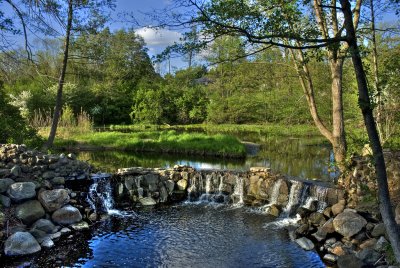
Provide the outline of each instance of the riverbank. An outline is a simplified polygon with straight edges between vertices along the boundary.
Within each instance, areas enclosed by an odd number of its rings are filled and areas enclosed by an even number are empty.
[[[178,133],[173,130],[168,131],[147,131],[131,133],[111,132],[93,132],[71,135],[67,138],[60,137],[56,141],[54,145],[56,149],[88,151],[93,150],[113,150],[143,152],[152,152],[195,155],[216,156],[228,158],[244,158],[246,154],[246,147],[237,138],[223,134],[219,134],[209,135],[201,133]]]

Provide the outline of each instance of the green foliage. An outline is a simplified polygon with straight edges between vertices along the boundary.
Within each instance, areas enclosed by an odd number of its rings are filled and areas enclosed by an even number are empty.
[[[0,86],[0,143],[24,143],[30,146],[34,147],[39,146],[41,142],[40,138],[36,135],[36,131],[28,126],[25,120],[21,115],[18,108],[9,104],[10,99],[6,95],[2,88]]]

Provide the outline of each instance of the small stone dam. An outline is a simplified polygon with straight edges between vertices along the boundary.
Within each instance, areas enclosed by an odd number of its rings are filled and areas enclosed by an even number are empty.
[[[119,169],[112,179],[113,195],[117,204],[126,201],[133,202],[139,205],[154,205],[158,203],[168,203],[186,200],[190,202],[209,202],[239,204],[255,206],[264,206],[271,214],[276,216],[284,212],[288,215],[294,214],[298,207],[317,206],[318,210],[322,210],[326,207],[335,204],[344,197],[344,191],[328,184],[288,177],[272,173],[269,168],[255,167],[247,171],[213,170],[199,170],[186,166],[176,166],[172,168],[167,169],[151,168],[139,168],[141,167]]]

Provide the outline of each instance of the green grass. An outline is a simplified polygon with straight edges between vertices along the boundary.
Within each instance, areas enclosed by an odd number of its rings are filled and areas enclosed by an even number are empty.
[[[172,153],[200,154],[201,155],[215,155],[227,157],[245,157],[245,147],[237,138],[227,135],[221,134],[209,135],[202,133],[178,133],[173,130],[168,131],[151,131],[131,133],[113,132],[95,132],[75,135],[71,136],[67,139],[56,139],[55,147],[95,147],[111,149],[134,151],[165,152]]]
[[[149,131],[169,130],[186,131],[198,131],[210,133],[223,133],[228,134],[251,133],[255,133],[273,136],[288,136],[293,137],[310,136],[319,135],[318,129],[312,125],[288,125],[267,123],[269,124],[252,125],[248,124],[208,124],[178,125],[145,125],[141,124],[133,125],[111,125],[110,129],[114,131],[126,132]]]

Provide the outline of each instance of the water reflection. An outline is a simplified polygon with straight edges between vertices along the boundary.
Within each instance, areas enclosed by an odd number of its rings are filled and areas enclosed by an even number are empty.
[[[316,179],[326,181],[332,181],[338,174],[332,169],[333,157],[330,147],[322,142],[324,141],[319,138],[301,139],[288,138],[282,139],[275,138],[265,139],[260,139],[260,137],[253,137],[253,141],[261,144],[258,154],[254,156],[249,156],[245,159],[227,159],[211,157],[205,157],[182,155],[130,152],[112,151],[90,152],[82,152],[78,154],[79,159],[88,161],[103,171],[110,172],[115,172],[118,168],[138,166],[145,167],[172,167],[177,164],[182,165],[188,165],[198,169],[218,169],[247,170],[251,167],[256,166],[270,167],[273,171],[282,173],[286,175],[300,177],[306,179]]]

